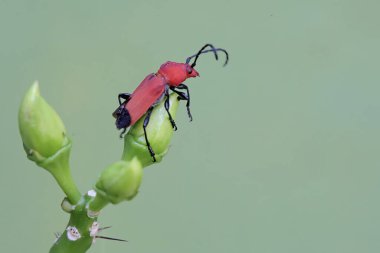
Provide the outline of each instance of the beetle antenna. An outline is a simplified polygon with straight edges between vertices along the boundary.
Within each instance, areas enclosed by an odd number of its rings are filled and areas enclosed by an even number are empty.
[[[197,60],[200,55],[206,53],[210,52],[214,52],[216,60],[218,60],[217,50],[218,51],[222,51],[226,56],[226,60],[223,66],[227,65],[229,58],[228,52],[224,49],[220,48],[216,48],[214,47],[210,44],[206,44],[206,45],[202,47],[200,51],[198,53],[187,58],[186,63],[189,63],[191,59],[195,57],[195,59],[193,63],[192,62],[191,67],[195,67],[196,63]],[[204,49],[209,46],[211,47],[211,49],[205,50]]]
[[[225,49],[219,48],[214,49],[217,51],[221,51],[225,53],[226,57],[225,64],[224,62],[223,66],[226,66],[229,60],[229,55],[228,53]],[[202,52],[203,53],[201,54],[206,53],[213,51],[214,50],[206,50]]]
[[[208,47],[211,47],[211,51],[213,51],[215,56],[215,59],[218,60],[218,57],[217,52],[215,48],[212,44],[207,44],[205,45],[199,50],[197,54],[194,55],[189,57],[186,59],[186,63],[189,63],[191,59],[195,57],[195,59],[191,66],[192,67],[194,67],[196,64],[196,62],[200,54],[202,54],[204,51],[203,50]]]

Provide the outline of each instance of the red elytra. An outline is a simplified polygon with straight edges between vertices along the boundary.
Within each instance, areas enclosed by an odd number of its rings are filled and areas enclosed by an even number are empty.
[[[121,93],[118,97],[120,106],[111,114],[116,118],[116,125],[117,129],[123,129],[120,135],[121,138],[128,127],[133,125],[146,113],[143,126],[145,138],[149,152],[155,162],[155,154],[148,140],[146,132],[146,128],[149,122],[150,116],[154,106],[160,102],[164,96],[166,97],[165,104],[165,108],[168,114],[170,122],[175,130],[177,129],[176,125],[169,112],[169,90],[178,94],[178,99],[187,101],[186,105],[189,118],[193,120],[190,111],[190,96],[188,87],[183,83],[186,79],[199,76],[199,73],[194,69],[197,60],[200,55],[205,53],[212,52],[214,53],[216,60],[218,60],[218,51],[224,52],[226,55],[226,60],[224,65],[226,65],[228,61],[228,55],[227,51],[221,48],[215,48],[212,44],[207,44],[201,48],[198,53],[187,58],[185,63],[178,63],[169,61],[161,65],[157,73],[153,73],[148,75],[131,94],[127,93]],[[194,58],[195,58],[192,64],[189,62]],[[181,90],[186,90],[186,93],[179,91]],[[212,48],[206,50],[204,50],[208,47]],[[121,99],[126,99],[122,103]]]

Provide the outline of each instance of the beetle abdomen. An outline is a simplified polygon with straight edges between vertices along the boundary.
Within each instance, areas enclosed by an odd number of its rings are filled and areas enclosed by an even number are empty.
[[[124,108],[124,105],[123,107],[119,107],[114,113],[114,115],[116,118],[116,122],[115,122],[117,129],[128,128],[126,127],[130,126],[131,121],[131,117],[130,114],[127,109]]]

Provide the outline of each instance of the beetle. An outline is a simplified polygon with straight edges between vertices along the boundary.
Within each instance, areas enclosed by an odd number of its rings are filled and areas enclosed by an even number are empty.
[[[213,52],[217,61],[218,59],[218,51],[223,52],[226,56],[224,67],[228,62],[229,57],[226,50],[221,48],[216,48],[210,44],[206,44],[195,54],[187,58],[185,63],[180,63],[169,61],[161,65],[159,69],[156,73],[152,73],[147,76],[132,93],[120,93],[118,96],[119,106],[112,114],[116,121],[115,123],[118,130],[123,129],[119,137],[122,138],[128,127],[134,125],[141,117],[145,115],[143,127],[146,144],[153,161],[156,162],[155,154],[148,140],[146,129],[148,125],[152,111],[157,104],[165,97],[164,106],[168,114],[168,117],[174,130],[178,129],[169,111],[169,90],[178,94],[178,100],[186,100],[186,106],[189,119],[192,121],[192,116],[190,110],[190,95],[188,87],[183,82],[188,78],[192,78],[200,75],[194,68],[200,55],[206,53]],[[194,58],[193,64],[189,62]],[[179,90],[185,90],[185,93]]]

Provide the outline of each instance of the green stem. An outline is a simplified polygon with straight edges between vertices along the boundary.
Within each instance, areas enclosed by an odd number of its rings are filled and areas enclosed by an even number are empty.
[[[37,162],[38,165],[44,168],[51,173],[56,180],[58,184],[66,195],[69,201],[74,205],[79,202],[81,198],[81,194],[76,185],[72,177],[69,163],[69,159],[71,147],[71,141],[65,146],[63,147],[57,152],[52,156],[46,159],[41,162]]]
[[[100,194],[97,194],[94,199],[90,202],[89,206],[89,210],[94,211],[92,212],[97,212],[104,208],[109,202],[109,201]]]
[[[91,246],[94,238],[90,235],[90,230],[94,223],[98,219],[94,218],[89,218],[87,215],[87,209],[86,207],[91,200],[90,196],[84,196],[80,201],[75,208],[71,213],[69,222],[65,229],[61,235],[53,245],[48,253],[83,253],[87,251]],[[70,231],[67,232],[68,228],[75,229],[78,233],[80,235],[77,239],[69,236]]]
[[[65,167],[67,168],[61,168],[61,173],[51,173],[56,180],[58,184],[65,194],[70,202],[70,203],[74,205],[79,202],[80,198],[81,198],[81,194],[76,185],[73,179],[70,171],[71,171],[69,167]]]

